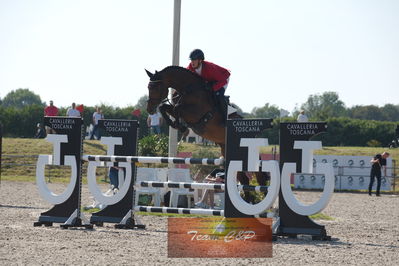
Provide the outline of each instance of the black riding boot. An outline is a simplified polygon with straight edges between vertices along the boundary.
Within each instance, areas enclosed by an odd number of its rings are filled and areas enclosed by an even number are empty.
[[[226,124],[227,116],[227,110],[228,106],[223,93],[216,93],[217,104],[220,111],[222,115],[222,122],[224,126]]]

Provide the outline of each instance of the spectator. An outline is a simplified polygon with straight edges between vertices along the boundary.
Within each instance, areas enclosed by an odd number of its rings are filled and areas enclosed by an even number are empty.
[[[122,170],[125,176],[126,173],[124,168],[122,167],[111,166],[109,169],[109,174],[111,189],[113,192],[113,194],[116,194],[119,190],[119,170]]]
[[[79,117],[81,116],[80,112],[76,109],[76,104],[74,103],[73,102],[70,108],[69,107],[66,113],[67,116],[70,117]]]
[[[57,107],[53,105],[53,101],[51,99],[50,101],[50,105],[45,107],[44,110],[44,116],[58,116],[58,109]],[[55,131],[50,127],[49,126],[45,126],[46,134],[55,134]]]
[[[111,192],[114,196],[119,190],[119,171],[121,168],[124,172],[124,168],[116,167],[117,166],[112,166],[109,168],[109,172],[108,175],[110,179],[110,188],[105,193],[105,195],[110,196],[111,196]],[[85,210],[87,210],[95,208],[103,209],[107,206],[103,204],[102,204],[93,197],[93,203],[90,205],[84,207]]]
[[[213,209],[214,207],[214,193],[219,191],[216,190],[206,189],[203,195],[201,200],[199,202],[195,203],[195,206],[201,208],[209,208]],[[220,184],[224,183],[224,170],[222,169],[214,169],[204,180],[204,182],[209,183]]]
[[[41,127],[41,123],[37,123],[37,130],[34,136],[34,138],[45,138],[46,136],[46,134],[42,126]]]
[[[113,166],[109,168],[109,175],[111,187],[112,190],[114,191],[119,189],[119,171],[118,167],[115,167]]]
[[[151,127],[152,134],[159,134],[161,133],[161,129],[160,126],[162,122],[162,118],[160,113],[158,112],[157,112],[153,114],[148,116],[147,120],[147,124],[150,129]]]
[[[101,137],[100,130],[98,126],[98,122],[100,119],[104,119],[104,117],[100,108],[98,107],[96,107],[96,111],[93,114],[93,118],[92,116],[93,122],[93,129],[91,132],[91,134],[90,139],[93,140],[95,135],[97,140],[99,140]]]
[[[308,122],[308,117],[306,115],[304,110],[301,110],[297,118],[297,122]]]
[[[376,196],[380,196],[381,176],[381,171],[383,167],[384,172],[384,176],[386,176],[386,159],[391,155],[387,152],[383,152],[382,154],[378,154],[370,161],[372,164],[370,175],[369,192],[370,197],[372,194],[372,189],[375,177],[376,179],[377,177],[377,183]]]
[[[58,109],[57,107],[53,105],[53,101],[51,99],[50,101],[50,105],[44,108],[44,116],[58,116]]]

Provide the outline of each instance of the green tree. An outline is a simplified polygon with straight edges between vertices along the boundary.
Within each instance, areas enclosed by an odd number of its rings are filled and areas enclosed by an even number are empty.
[[[145,96],[140,97],[136,105],[135,106],[136,109],[140,109],[142,111],[146,110],[147,108],[148,95],[143,95]]]
[[[280,115],[280,110],[277,106],[267,103],[262,107],[255,107],[251,112],[251,116],[257,118],[278,118]]]
[[[384,117],[384,112],[383,114],[382,109],[375,105],[371,105],[361,106],[358,105],[348,109],[348,115],[350,118],[359,119],[371,120],[375,120],[379,121],[386,120]]]
[[[304,103],[301,107],[312,120],[319,120],[323,121],[329,118],[334,117],[341,117],[346,115],[346,108],[344,103],[339,99],[339,95],[335,92],[325,92],[322,94],[310,95],[306,103]]]
[[[5,107],[11,107],[22,108],[26,106],[35,105],[33,104],[44,106],[44,103],[42,103],[40,96],[34,93],[28,89],[23,89],[21,88],[14,91],[9,92],[3,99],[2,104]]]
[[[381,108],[384,115],[386,121],[391,121],[395,122],[399,120],[399,105],[387,104]]]

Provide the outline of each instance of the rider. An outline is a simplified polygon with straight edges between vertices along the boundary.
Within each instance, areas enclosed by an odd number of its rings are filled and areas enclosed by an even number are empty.
[[[191,62],[187,68],[188,69],[204,78],[206,82],[210,85],[214,93],[215,99],[217,100],[218,106],[223,116],[223,121],[225,121],[227,114],[227,103],[224,94],[226,89],[228,85],[230,74],[229,70],[210,62],[204,60],[204,55],[203,51],[199,49],[196,49],[191,52],[189,57]]]

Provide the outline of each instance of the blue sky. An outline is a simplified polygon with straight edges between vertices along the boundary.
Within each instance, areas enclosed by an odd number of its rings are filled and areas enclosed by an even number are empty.
[[[272,1],[204,0],[198,1],[182,0],[180,65],[185,66],[189,63],[188,54],[193,48],[201,48],[205,53],[206,59],[230,69],[232,74],[226,94],[231,95],[231,100],[247,112],[268,103],[290,111],[305,102],[310,94],[320,94],[326,91],[336,91],[347,106],[375,104],[381,106],[387,103],[399,104],[399,0],[330,0]],[[0,0],[0,97],[17,88],[28,88],[41,96],[43,101],[53,100],[56,106],[67,106],[73,102],[92,106],[103,103],[122,107],[136,104],[139,98],[147,93],[148,78],[143,69],[160,70],[172,63],[173,0],[149,0],[143,1],[121,0],[56,0]]]

